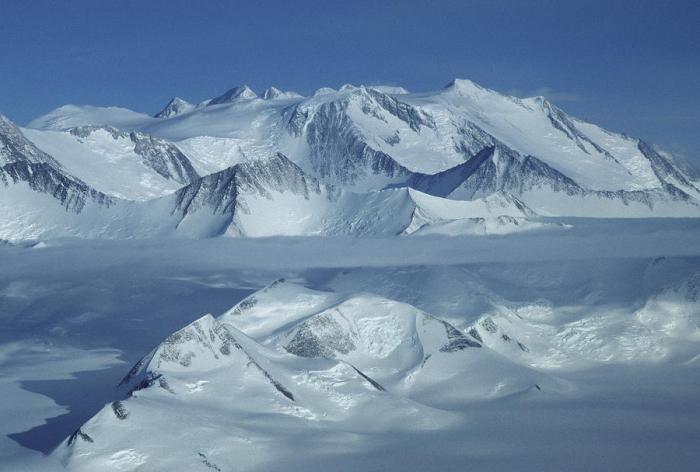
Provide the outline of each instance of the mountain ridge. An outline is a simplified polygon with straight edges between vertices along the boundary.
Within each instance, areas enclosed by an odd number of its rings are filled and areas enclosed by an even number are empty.
[[[409,194],[390,193],[392,189],[410,188],[445,200],[464,201],[482,200],[497,194],[508,194],[534,215],[557,217],[700,217],[700,176],[646,142],[610,132],[570,116],[543,97],[523,98],[510,97],[460,78],[436,92],[411,93],[396,87],[343,85],[339,90],[326,89],[307,97],[270,87],[261,98],[247,86],[238,86],[197,106],[176,97],[155,118],[118,108],[65,106],[33,121],[22,136],[27,143],[11,152],[26,161],[41,159],[72,178],[84,176],[93,191],[125,200],[144,200],[148,205],[118,205],[144,217],[157,208],[170,208],[169,213],[155,217],[166,222],[180,214],[176,232],[184,225],[192,235],[224,235],[237,236],[311,233],[402,234],[410,225],[399,226],[412,204]],[[87,142],[98,131],[133,143],[134,160],[140,160],[146,168],[122,175],[115,171],[111,180],[90,178],[107,171],[122,150]],[[399,205],[397,220],[382,230],[374,225],[381,205],[389,214]],[[67,133],[79,141],[70,153],[65,142],[51,143],[53,133]],[[427,220],[452,229],[464,228],[469,215],[460,215],[465,221],[455,225],[432,215]],[[6,150],[14,129],[7,119],[1,128]],[[5,182],[30,174],[30,170],[6,172]],[[490,215],[500,228],[512,215]],[[174,207],[151,199],[168,196]],[[28,136],[51,152],[39,152]],[[113,220],[129,225],[130,218],[112,216]],[[217,218],[221,231],[206,228]],[[105,234],[99,229],[78,234]],[[71,161],[84,150],[83,161]],[[44,193],[60,195],[64,191],[54,189]],[[127,226],[117,233],[128,234],[132,229]],[[214,213],[204,218],[203,207]],[[133,228],[134,235],[144,234],[144,230]],[[37,234],[42,234],[41,223],[36,222]],[[93,174],[81,174],[91,165]]]

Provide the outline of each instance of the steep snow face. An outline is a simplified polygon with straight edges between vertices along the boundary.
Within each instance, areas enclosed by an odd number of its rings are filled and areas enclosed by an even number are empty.
[[[55,157],[71,174],[78,177],[93,187],[111,196],[131,200],[146,200],[166,195],[195,180],[199,177],[189,160],[176,146],[162,139],[138,132],[123,132],[111,127],[91,127],[74,128],[68,131],[42,131],[30,129],[23,130],[24,134],[41,149]]]
[[[174,97],[165,107],[165,108],[153,116],[156,118],[168,118],[184,113],[188,112],[194,109],[196,106],[178,97]]]
[[[215,173],[240,163],[255,159],[256,157],[250,156],[243,151],[240,140],[233,138],[226,138],[206,136],[199,136],[182,140],[177,142],[177,146],[188,158],[198,173],[203,176]]]
[[[64,105],[28,123],[29,128],[60,131],[83,126],[113,126],[119,129],[132,130],[140,128],[155,120],[153,117],[124,108],[116,107],[98,107],[86,105],[81,106],[75,105]]]

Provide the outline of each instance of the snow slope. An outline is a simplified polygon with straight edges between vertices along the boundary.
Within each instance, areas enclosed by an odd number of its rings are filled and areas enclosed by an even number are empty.
[[[195,180],[199,177],[188,158],[176,146],[161,139],[135,132],[128,133],[120,131],[112,127],[80,127],[64,131],[41,131],[30,129],[22,129],[23,134],[47,154],[53,156],[72,174],[97,189],[107,194],[118,198],[130,200],[146,200],[166,195]]]
[[[48,130],[65,130],[82,126],[111,126],[129,131],[142,126],[155,119],[144,114],[120,107],[99,107],[87,105],[72,105],[65,105],[31,121],[27,127]]]
[[[114,200],[73,176],[59,163],[28,140],[16,126],[0,114],[0,196],[0,238],[19,239],[41,232],[51,225],[42,220],[46,210],[53,220],[61,220],[64,215],[76,215],[86,206],[97,208],[106,208],[113,204]]]

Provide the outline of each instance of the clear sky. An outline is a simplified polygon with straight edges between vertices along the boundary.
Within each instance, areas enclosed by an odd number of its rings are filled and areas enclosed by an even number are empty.
[[[455,77],[468,78],[489,88],[517,95],[545,95],[569,113],[618,131],[650,140],[700,163],[700,2],[683,0],[531,1],[468,0],[456,1],[283,1],[251,0],[247,2],[185,0],[53,1],[1,0],[0,5],[0,112],[21,124],[62,104],[118,105],[150,113],[158,111],[174,94],[193,101],[212,97],[237,84],[246,83],[259,92],[270,85],[307,94],[322,86],[338,87],[343,84],[399,84],[416,91],[438,89]]]

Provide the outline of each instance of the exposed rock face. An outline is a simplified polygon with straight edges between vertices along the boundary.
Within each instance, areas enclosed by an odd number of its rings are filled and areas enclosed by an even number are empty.
[[[436,127],[431,118],[413,107],[375,89],[360,87],[341,100],[324,103],[311,111],[302,104],[296,106],[287,112],[287,128],[289,133],[296,136],[303,136],[309,147],[310,166],[322,178],[341,185],[358,185],[362,188],[362,181],[375,175],[382,175],[390,181],[399,182],[407,179],[412,173],[387,154],[370,146],[352,118],[352,111],[357,110],[376,119],[384,120],[384,114],[389,114],[404,122],[414,131],[418,131],[423,127]]]
[[[320,194],[322,186],[317,180],[309,177],[296,165],[283,155],[278,153],[267,159],[239,164],[220,172],[203,177],[176,192],[176,211],[180,212],[183,217],[203,207],[210,207],[215,213],[233,216],[237,208],[239,194],[248,193],[266,197],[271,189],[288,191],[294,194],[308,197],[310,193]]]
[[[137,363],[119,384],[128,387],[130,394],[136,390],[152,386],[158,379],[160,387],[177,394],[167,383],[167,376],[188,370],[207,370],[233,363],[241,364],[253,369],[264,378],[280,393],[289,400],[294,401],[294,395],[276,379],[256,360],[256,356],[244,347],[238,338],[244,336],[229,325],[220,323],[210,315],[206,315],[187,326],[170,335],[153,351]],[[122,404],[119,411],[125,411]]]

